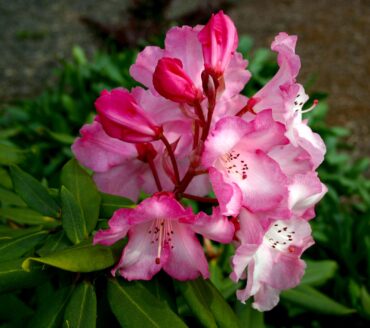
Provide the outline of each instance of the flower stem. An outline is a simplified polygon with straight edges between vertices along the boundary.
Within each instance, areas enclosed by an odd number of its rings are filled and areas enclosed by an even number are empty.
[[[158,191],[162,191],[163,188],[162,188],[161,184],[156,167],[155,167],[153,159],[148,159],[148,163],[154,178]]]
[[[195,200],[201,202],[209,203],[218,204],[218,203],[217,199],[209,197],[202,197],[185,193],[184,193],[181,195],[185,198]]]
[[[161,139],[165,146],[169,155],[173,168],[175,176],[175,182],[176,186],[180,183],[180,179],[178,167],[176,159],[172,148],[169,142],[166,137],[162,134]]]

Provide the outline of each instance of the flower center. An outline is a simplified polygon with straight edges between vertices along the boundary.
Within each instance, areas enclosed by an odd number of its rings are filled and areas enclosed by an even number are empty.
[[[295,248],[293,245],[295,238],[295,231],[288,226],[284,221],[277,221],[272,224],[268,231],[266,233],[264,237],[264,241],[271,247],[280,251],[287,251],[291,253],[295,252]]]
[[[152,235],[151,245],[157,243],[157,256],[155,260],[155,264],[160,264],[161,253],[163,247],[168,247],[172,250],[174,247],[172,241],[172,236],[174,232],[172,225],[171,220],[161,219],[153,220],[152,225],[147,232]]]
[[[229,175],[239,180],[244,180],[247,178],[247,174],[248,166],[246,162],[242,157],[240,153],[234,150],[230,150],[232,151],[228,152],[221,157],[221,162],[223,166],[226,170]]]

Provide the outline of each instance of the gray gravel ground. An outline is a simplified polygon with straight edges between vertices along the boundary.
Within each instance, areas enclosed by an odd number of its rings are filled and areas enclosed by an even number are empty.
[[[314,73],[317,78],[315,89],[328,92],[331,110],[329,120],[333,124],[340,124],[351,128],[353,133],[349,141],[356,146],[357,154],[370,155],[369,84],[367,80],[370,72],[370,53],[368,49],[368,38],[370,34],[370,2],[366,0],[316,0],[312,1],[298,0],[250,0],[236,1],[236,6],[229,13],[235,21],[240,33],[245,33],[254,37],[256,46],[269,46],[274,36],[280,31],[285,31],[299,35],[298,51],[303,63],[300,81],[305,82],[310,74]],[[108,23],[116,23],[120,18],[119,13],[127,7],[128,0],[107,0],[103,1],[83,0],[0,0],[0,102],[4,103],[18,98],[31,97],[38,94],[47,86],[53,83],[54,78],[52,72],[61,60],[69,56],[72,46],[78,44],[91,54],[97,47],[97,43],[90,32],[79,21],[79,15],[87,15]],[[184,6],[181,1],[175,1],[174,11],[180,6]]]

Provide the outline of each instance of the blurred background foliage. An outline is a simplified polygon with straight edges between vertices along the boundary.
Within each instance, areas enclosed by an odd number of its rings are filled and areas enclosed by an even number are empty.
[[[127,71],[135,59],[141,45],[122,50],[116,43],[109,42],[106,49],[96,53],[93,58],[87,58],[83,50],[77,46],[72,49],[72,60],[65,62],[56,72],[59,82],[36,99],[15,101],[0,113],[0,321],[1,327],[22,327],[26,319],[30,327],[106,327],[143,325],[145,319],[133,304],[139,301],[145,314],[151,317],[159,326],[224,327],[320,327],[337,326],[368,327],[370,317],[370,258],[370,180],[365,176],[369,171],[369,158],[354,158],[345,138],[352,132],[342,127],[329,126],[324,122],[329,110],[323,93],[310,94],[312,99],[319,99],[319,105],[306,116],[313,130],[321,135],[327,146],[327,155],[319,171],[320,177],[330,190],[317,207],[317,216],[311,223],[316,244],[305,253],[308,268],[301,285],[295,289],[282,293],[280,304],[270,312],[262,314],[236,301],[234,291],[242,286],[233,284],[227,277],[230,271],[229,258],[233,251],[232,246],[206,245],[212,275],[211,284],[200,280],[184,283],[175,282],[161,274],[152,281],[131,283],[110,278],[107,270],[117,259],[122,244],[109,249],[91,247],[91,232],[105,225],[113,210],[122,206],[131,206],[124,198],[98,193],[90,177],[72,158],[70,147],[82,125],[92,120],[94,115],[94,102],[101,90],[122,86],[128,88],[135,86]],[[244,91],[246,95],[252,95],[272,77],[277,69],[275,55],[268,49],[253,49],[253,39],[247,36],[241,36],[239,50],[248,59],[252,78]],[[70,225],[69,216],[78,213],[87,233],[73,237],[80,229]],[[79,202],[72,181],[82,186],[87,195]],[[161,44],[164,37],[151,37],[151,43]],[[66,209],[72,207],[76,210],[71,215]],[[91,209],[91,200],[95,200],[96,208]],[[151,307],[142,300],[150,300]],[[195,207],[199,204],[189,202]]]

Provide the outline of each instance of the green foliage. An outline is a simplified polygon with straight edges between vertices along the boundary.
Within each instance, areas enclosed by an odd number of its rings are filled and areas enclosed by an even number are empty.
[[[229,260],[234,246],[213,244],[215,257],[210,260],[211,281],[175,282],[162,273],[149,282],[128,282],[120,278],[109,278],[109,269],[117,262],[126,240],[109,247],[92,245],[93,233],[104,226],[117,208],[136,206],[129,200],[121,197],[98,192],[89,172],[82,168],[72,157],[70,147],[81,125],[93,119],[93,103],[102,89],[123,86],[129,88],[135,85],[127,72],[138,51],[129,50],[119,53],[97,53],[92,60],[88,59],[81,48],[75,47],[73,51],[73,61],[65,63],[59,71],[59,84],[34,100],[19,101],[6,108],[0,116],[0,322],[2,326],[19,327],[26,321],[29,327],[114,327],[118,326],[195,327],[281,327],[294,326],[323,327],[355,322],[359,326],[366,326],[370,315],[369,277],[370,271],[370,180],[365,176],[369,171],[369,158],[354,159],[345,139],[351,132],[341,127],[328,127],[325,121],[328,110],[324,94],[313,94],[311,99],[318,98],[321,103],[310,113],[306,114],[313,129],[323,137],[328,148],[326,159],[319,171],[320,177],[330,190],[317,208],[317,218],[311,221],[316,243],[306,254],[307,270],[299,287],[282,293],[279,307],[264,315],[251,308],[251,301],[244,305],[235,300],[235,290],[244,287],[244,283],[234,284],[228,277],[230,270]],[[252,96],[276,71],[275,57],[269,50],[259,49],[251,54],[252,39],[243,36],[240,41],[240,49],[250,60],[249,68],[253,75],[244,92]],[[205,210],[192,201],[188,205]]]

